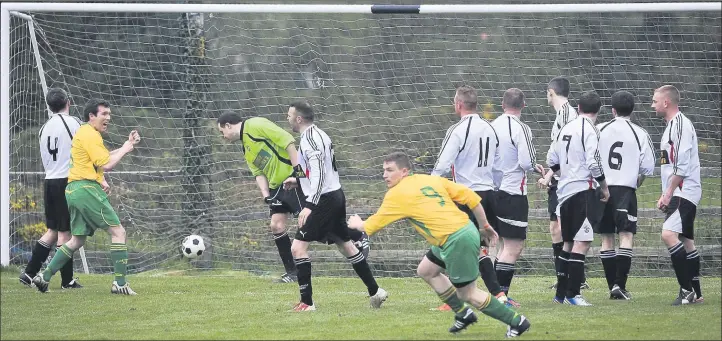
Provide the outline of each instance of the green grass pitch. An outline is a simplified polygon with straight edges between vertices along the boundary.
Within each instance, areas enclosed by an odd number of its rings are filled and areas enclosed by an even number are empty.
[[[381,310],[371,310],[363,284],[357,278],[313,278],[314,295],[318,311],[302,313],[287,312],[298,299],[298,287],[294,284],[272,284],[270,278],[253,276],[242,272],[214,271],[190,275],[152,272],[129,276],[129,281],[139,296],[123,297],[109,294],[111,275],[80,275],[80,281],[86,287],[76,291],[60,291],[58,277],[53,279],[49,293],[43,294],[18,284],[16,270],[1,273],[0,339],[123,339],[468,339],[499,339],[504,337],[506,326],[481,314],[479,322],[461,334],[453,336],[446,331],[452,322],[452,314],[430,310],[441,302],[420,278],[380,278],[377,282],[391,294]],[[670,306],[677,289],[675,278],[630,278],[628,286],[634,297],[633,301],[610,301],[603,278],[589,279],[592,289],[583,291],[594,307],[577,307],[551,304],[552,290],[548,289],[553,280],[549,277],[523,277],[514,279],[510,295],[523,305],[518,310],[533,322],[532,328],[521,339],[721,339],[720,278],[703,278],[704,304],[678,307]]]

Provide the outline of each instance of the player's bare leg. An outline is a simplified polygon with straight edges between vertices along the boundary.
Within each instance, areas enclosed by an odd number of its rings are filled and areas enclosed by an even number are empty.
[[[366,286],[369,294],[371,307],[374,308],[380,308],[383,303],[388,298],[388,293],[383,289],[378,286],[366,259],[362,251],[360,251],[352,241],[346,241],[344,242],[337,242],[336,245],[341,253],[344,255],[351,264],[357,274]]]
[[[439,297],[455,314],[455,322],[449,330],[452,333],[457,333],[465,329],[470,325],[477,322],[478,318],[469,307],[465,305],[463,301],[458,297],[456,289],[445,275],[442,274],[442,268],[430,260],[425,256],[419,264],[417,268],[417,275],[423,279],[436,293]]]
[[[278,252],[284,266],[285,272],[282,276],[274,281],[276,283],[292,283],[297,281],[297,273],[293,256],[291,250],[291,240],[288,235],[286,227],[287,226],[288,214],[284,213],[276,213],[271,216],[271,220],[269,226],[278,250]]]

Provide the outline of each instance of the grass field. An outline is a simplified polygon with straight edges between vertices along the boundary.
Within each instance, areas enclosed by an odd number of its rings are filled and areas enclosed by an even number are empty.
[[[452,314],[428,310],[439,305],[439,300],[420,278],[380,278],[377,282],[391,294],[381,310],[371,310],[362,282],[354,278],[313,278],[317,312],[293,313],[287,311],[298,301],[298,287],[294,284],[272,284],[269,277],[258,277],[239,272],[208,272],[191,276],[179,274],[144,273],[130,277],[132,287],[140,294],[134,298],[109,295],[111,275],[79,275],[86,288],[74,291],[60,291],[58,278],[53,279],[50,292],[43,294],[20,285],[16,278],[18,272],[14,269],[1,272],[0,339],[235,339],[498,339],[504,337],[505,326],[481,314],[479,322],[460,335],[452,336],[446,330],[452,323]],[[720,278],[703,278],[704,304],[676,307],[669,306],[678,290],[674,278],[630,278],[629,288],[634,296],[633,301],[609,301],[603,278],[589,279],[592,289],[584,292],[595,307],[576,307],[551,304],[550,277],[525,277],[515,279],[511,295],[523,305],[519,310],[532,321],[533,326],[523,339],[721,339]]]

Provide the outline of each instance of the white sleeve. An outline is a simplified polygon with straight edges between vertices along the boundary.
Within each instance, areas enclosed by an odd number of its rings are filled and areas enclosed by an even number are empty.
[[[309,173],[310,193],[305,193],[307,204],[312,204],[307,206],[314,206],[318,204],[322,191],[324,183],[324,162],[321,137],[317,134],[313,134],[310,130],[307,138],[301,141],[300,147],[305,158]]]
[[[532,140],[532,133],[528,126],[522,126],[519,133],[517,135],[517,153],[519,164],[523,170],[527,172],[532,170],[536,162],[535,151],[534,146]]]
[[[647,176],[653,175],[656,159],[653,145],[650,136],[644,131],[645,142],[641,145],[641,154],[640,161],[639,174]]]
[[[688,170],[691,158],[694,129],[691,123],[684,122],[684,120],[680,118],[675,120],[673,124],[676,124],[671,128],[672,130],[671,139],[673,143],[673,149],[675,157],[673,161],[674,168],[673,169],[673,175],[678,175],[685,178],[688,173]]]
[[[604,173],[598,148],[599,136],[595,126],[591,124],[589,128],[584,130],[584,135],[582,136],[584,151],[586,165],[592,174],[593,177],[598,181],[602,181],[604,178]],[[587,124],[586,119],[583,124]]]
[[[558,171],[558,167],[560,163],[558,154],[556,152],[556,144],[559,142],[555,139],[556,140],[553,140],[549,147],[549,149],[547,153],[547,166],[551,168],[554,172]]]
[[[453,126],[448,129],[434,168],[431,173],[431,175],[442,176],[448,173],[454,161],[458,155],[461,144],[461,140],[458,135],[454,134],[454,130],[455,126]]]

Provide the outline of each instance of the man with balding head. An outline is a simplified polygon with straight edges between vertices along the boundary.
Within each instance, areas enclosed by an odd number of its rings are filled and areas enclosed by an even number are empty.
[[[662,194],[656,206],[667,215],[663,224],[662,239],[668,249],[680,288],[679,295],[672,305],[682,305],[703,301],[699,280],[700,268],[700,258],[694,243],[694,222],[696,214],[696,207],[701,199],[700,166],[696,131],[691,121],[679,110],[680,94],[677,88],[671,85],[664,85],[654,91],[651,107],[655,109],[656,113],[668,123],[660,141],[660,162],[662,185]]]
[[[522,252],[527,233],[529,208],[527,196],[527,172],[532,171],[536,163],[535,148],[532,141],[532,132],[528,125],[521,121],[521,112],[525,105],[524,93],[519,88],[511,88],[505,91],[502,102],[504,113],[494,120],[492,125],[498,134],[499,141],[500,161],[495,166],[494,172],[495,186],[499,190],[495,192],[494,209],[496,228],[500,238],[499,249],[495,266],[497,277],[503,291],[508,295],[509,289],[515,270],[515,264]]]

